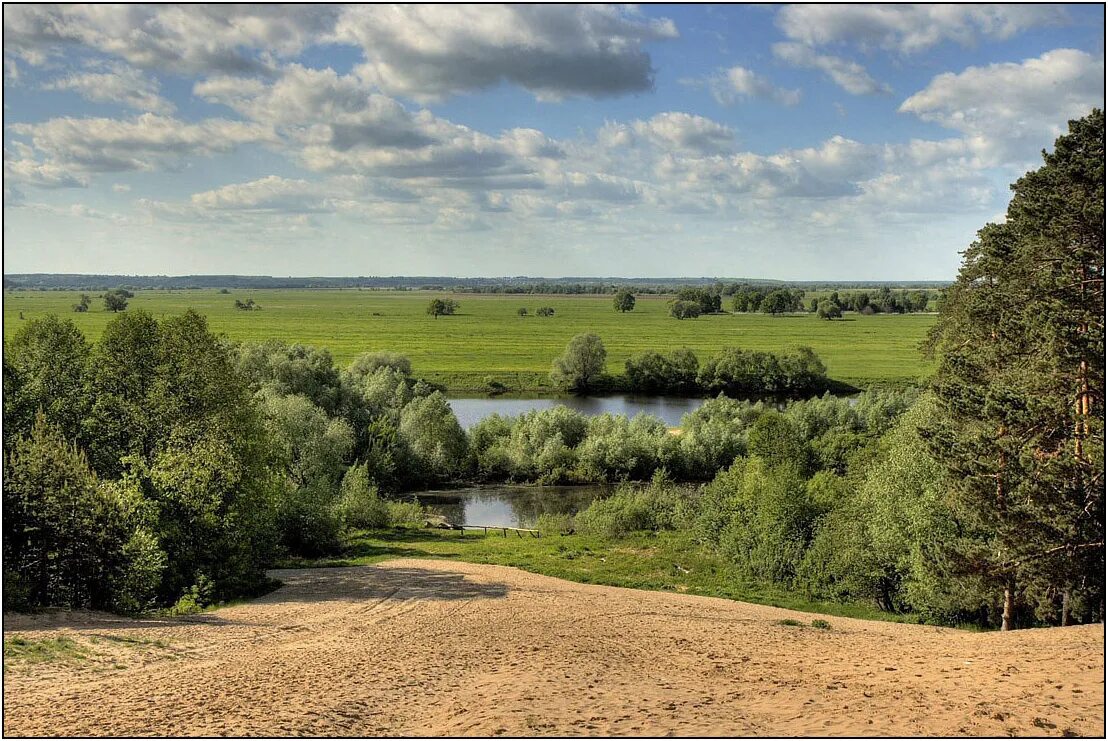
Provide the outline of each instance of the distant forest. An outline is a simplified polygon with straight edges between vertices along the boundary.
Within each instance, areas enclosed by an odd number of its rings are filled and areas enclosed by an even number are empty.
[[[657,278],[579,277],[549,278],[520,276],[462,278],[445,276],[291,277],[220,275],[158,276],[31,273],[4,275],[3,282],[4,289],[61,290],[103,290],[120,287],[132,289],[203,289],[208,288],[263,289],[360,288],[402,290],[449,290],[458,292],[524,294],[560,293],[565,294],[597,294],[614,293],[621,288],[632,288],[639,293],[670,293],[684,286],[758,285],[803,288],[809,290],[830,290],[876,288],[942,288],[950,285],[950,281],[784,281],[744,278]]]

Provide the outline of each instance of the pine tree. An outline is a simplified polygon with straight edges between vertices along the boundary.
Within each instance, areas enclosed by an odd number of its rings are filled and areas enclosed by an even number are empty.
[[[1088,117],[1070,122],[1069,133],[1058,139],[1053,153],[1043,153],[1045,165],[1017,181],[1005,223],[986,225],[966,253],[958,279],[948,292],[929,344],[941,361],[933,383],[941,411],[925,431],[935,454],[947,466],[955,483],[950,500],[963,524],[963,535],[951,545],[961,572],[985,577],[1002,595],[1002,628],[1015,628],[1019,606],[1032,607],[1038,619],[1067,623],[1075,606],[1086,620],[1103,614],[1104,532],[1104,207],[1104,112],[1096,109]]]

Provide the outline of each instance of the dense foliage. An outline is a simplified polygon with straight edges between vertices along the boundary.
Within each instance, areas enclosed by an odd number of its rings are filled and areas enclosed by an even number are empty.
[[[237,347],[215,336],[196,312],[158,321],[142,310],[118,314],[93,347],[71,323],[52,316],[27,322],[9,342],[4,357],[4,563],[7,601],[16,606],[69,605],[136,611],[181,600],[193,605],[250,592],[264,584],[264,568],[282,553],[313,555],[337,548],[343,528],[374,522],[412,518],[411,511],[380,503],[377,492],[420,486],[461,476],[467,464],[468,442],[440,391],[411,377],[407,359],[388,353],[365,354],[341,372],[326,351],[275,342]]]
[[[956,284],[950,289],[931,342],[941,361],[934,383],[939,409],[928,425],[928,439],[951,477],[954,509],[986,536],[952,541],[949,556],[959,571],[986,581],[1004,600],[1004,623],[1009,626],[1050,615],[1067,622],[1074,611],[1086,616],[1104,610],[1104,481],[1105,122],[1103,110],[1071,123],[1041,167],[1012,185],[1013,195],[1004,223],[987,225],[967,252]]]

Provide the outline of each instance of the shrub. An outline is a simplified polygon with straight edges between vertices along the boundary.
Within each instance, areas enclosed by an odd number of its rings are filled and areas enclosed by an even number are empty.
[[[486,377],[484,380],[484,390],[490,395],[499,395],[508,391],[509,387],[501,381],[492,377]]]
[[[166,557],[155,536],[146,530],[140,528],[133,533],[123,549],[125,565],[113,586],[113,606],[121,612],[135,614],[145,611],[154,605],[163,572],[166,566]]]
[[[342,481],[337,507],[343,526],[349,529],[373,529],[385,527],[389,522],[389,514],[387,504],[379,497],[377,487],[371,483],[366,466],[357,464],[349,468]]]
[[[384,351],[361,353],[348,367],[345,372],[352,380],[357,381],[363,380],[367,377],[373,375],[379,368],[388,368],[405,375],[410,375],[412,370],[410,360],[406,357],[395,353]]]
[[[828,621],[821,619],[815,619],[811,621],[811,626],[818,629],[826,630],[830,630],[832,626]]]
[[[670,309],[670,315],[680,320],[690,318],[696,319],[702,313],[700,304],[694,301],[680,300],[672,302]]]
[[[421,525],[427,516],[427,509],[412,499],[411,501],[387,501],[388,517],[388,524],[392,526]]]
[[[679,500],[686,494],[671,482],[665,470],[657,472],[649,485],[645,487],[629,484],[621,485],[612,496],[596,500],[576,516],[577,529],[586,534],[603,537],[619,538],[634,532],[674,529]]]
[[[647,478],[666,463],[662,458],[665,443],[670,441],[665,424],[657,418],[642,414],[630,419],[622,415],[603,414],[595,416],[589,420],[585,439],[577,448],[580,472],[585,479],[596,481],[617,480],[627,478],[637,480]]]
[[[186,615],[196,613],[213,604],[213,585],[210,579],[201,573],[196,583],[184,592],[173,606],[166,612],[170,615]]]
[[[539,516],[535,525],[535,529],[539,530],[540,534],[545,536],[565,534],[575,531],[575,519],[573,515],[567,514],[544,513]]]
[[[317,483],[311,486],[299,488],[288,486],[279,506],[277,521],[282,546],[290,553],[307,557],[316,557],[337,551],[341,544],[342,521],[340,513],[335,504],[333,492]]]
[[[637,391],[672,393],[687,393],[696,391],[698,387],[696,381],[699,364],[695,354],[687,348],[679,348],[666,355],[661,353],[650,351],[633,356],[625,361],[625,368],[632,390]]]

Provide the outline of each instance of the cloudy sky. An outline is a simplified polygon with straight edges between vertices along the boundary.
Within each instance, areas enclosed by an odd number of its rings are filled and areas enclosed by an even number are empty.
[[[960,254],[983,223],[1003,217],[1010,182],[1035,163],[1067,123],[1104,103],[1104,12],[1102,6],[398,6],[6,6],[4,10],[4,268],[6,272],[225,273],[284,275],[523,275],[716,276],[797,279],[948,279],[956,273]]]

